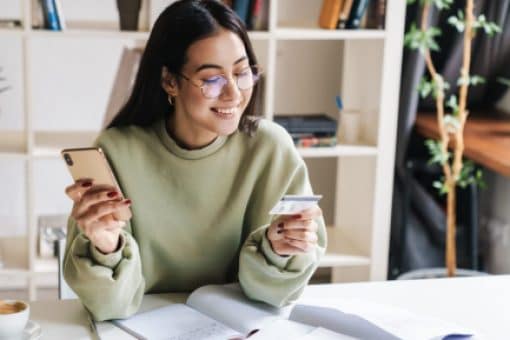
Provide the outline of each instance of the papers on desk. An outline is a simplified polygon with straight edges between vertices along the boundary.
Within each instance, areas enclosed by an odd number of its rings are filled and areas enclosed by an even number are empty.
[[[300,300],[298,304],[281,309],[274,308],[262,303],[253,302],[245,297],[238,285],[230,285],[222,286],[213,285],[200,288],[191,294],[185,304],[174,304],[136,315],[126,320],[115,320],[114,323],[138,339],[205,339],[209,340],[242,339],[254,329],[260,330],[248,340],[277,339],[307,339],[342,340],[356,338],[385,340],[408,339],[441,339],[449,336],[468,337],[474,333],[466,328],[428,317],[416,315],[402,309],[386,305],[381,305],[359,299],[337,299],[333,298],[308,300]]]
[[[415,314],[403,309],[386,305],[382,305],[359,299],[340,299],[330,298],[326,300],[317,299],[302,301],[294,307],[289,319],[317,327],[321,327],[350,336],[363,339],[395,340],[402,339],[426,340],[453,337],[457,339],[468,338],[474,335],[473,331],[461,326],[435,318]]]

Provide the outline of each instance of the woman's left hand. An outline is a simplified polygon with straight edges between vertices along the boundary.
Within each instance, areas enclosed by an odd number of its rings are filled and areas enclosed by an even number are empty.
[[[267,231],[267,237],[270,242],[274,252],[281,256],[291,255],[309,252],[315,249],[318,238],[317,234],[318,226],[314,219],[322,216],[322,211],[318,205],[303,211],[298,214],[289,216],[283,215],[274,221],[269,227]]]

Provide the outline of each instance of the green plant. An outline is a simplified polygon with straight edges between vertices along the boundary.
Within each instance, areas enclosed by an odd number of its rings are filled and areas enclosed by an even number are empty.
[[[485,78],[470,74],[469,70],[471,59],[472,38],[480,31],[491,36],[502,31],[496,24],[488,21],[484,15],[474,16],[474,0],[466,0],[465,9],[448,19],[448,23],[456,28],[459,32],[463,33],[463,57],[458,79],[456,83],[458,94],[445,99],[445,92],[451,87],[438,72],[431,57],[431,51],[439,51],[440,47],[435,39],[441,35],[441,30],[436,27],[430,27],[427,21],[431,6],[435,6],[440,10],[449,9],[454,0],[420,0],[421,12],[421,20],[419,28],[413,23],[403,39],[406,47],[420,51],[424,56],[429,77],[423,77],[417,89],[422,97],[432,96],[435,101],[437,121],[440,135],[440,140],[427,140],[426,145],[431,155],[430,163],[438,163],[442,167],[443,177],[432,185],[439,190],[440,195],[447,195],[446,259],[446,263],[448,276],[454,276],[457,267],[455,238],[456,230],[456,186],[464,187],[472,183],[483,185],[482,175],[481,171],[476,169],[473,163],[468,161],[463,161],[464,142],[463,137],[464,127],[469,114],[466,106],[469,86],[473,86],[485,82]],[[418,0],[407,0],[408,5],[414,3]],[[453,148],[452,152],[447,151],[449,145]]]

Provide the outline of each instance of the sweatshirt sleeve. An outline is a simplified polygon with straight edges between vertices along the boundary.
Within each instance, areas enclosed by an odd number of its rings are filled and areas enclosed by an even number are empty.
[[[86,236],[80,232],[75,221],[70,217],[68,227],[68,235],[63,267],[65,280],[78,296],[83,304],[92,314],[96,320],[100,321],[117,318],[125,318],[135,313],[140,306],[144,293],[145,283],[142,275],[139,251],[135,240],[127,229],[121,233],[121,245],[117,251],[106,255],[97,250]]]
[[[265,302],[271,305],[279,307],[290,303],[299,297],[316,269],[320,260],[326,249],[326,232],[324,220],[321,216],[316,221],[318,225],[318,243],[314,250],[310,252],[284,257],[277,254],[273,251],[270,242],[266,237],[266,233],[269,223],[257,226],[249,234],[240,252],[239,265],[239,282],[245,294],[252,299]],[[297,166],[286,181],[278,175],[274,176],[270,175],[266,176],[266,181],[259,184],[264,192],[259,195],[265,198],[256,207],[260,216],[267,216],[269,209],[282,196],[286,194],[312,194],[305,163],[301,159],[301,163]],[[287,183],[275,190],[275,183]]]

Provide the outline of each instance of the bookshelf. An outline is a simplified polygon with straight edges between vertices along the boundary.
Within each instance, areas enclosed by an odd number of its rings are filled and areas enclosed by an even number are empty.
[[[274,114],[303,113],[322,113],[338,118],[333,96],[340,93],[346,109],[359,109],[361,120],[361,139],[355,144],[340,143],[334,147],[298,149],[308,165],[314,190],[324,196],[321,203],[328,226],[329,249],[320,266],[329,271],[333,282],[380,280],[386,279],[390,226],[393,169],[405,6],[405,1],[388,0],[385,30],[322,30],[316,24],[322,0],[269,0],[268,30],[249,33],[266,76],[264,91],[264,116],[271,120]],[[140,16],[141,32],[122,32],[117,29],[117,14],[109,1],[62,0],[68,30],[55,32],[34,28],[36,0],[22,0],[20,10],[21,28],[0,28],[0,48],[9,48],[20,61],[2,75],[10,81],[17,77],[18,98],[8,97],[13,102],[0,118],[0,185],[16,195],[0,198],[0,207],[8,203],[9,209],[0,209],[0,231],[12,231],[0,233],[0,254],[5,263],[0,270],[0,289],[13,286],[27,288],[31,299],[36,299],[38,288],[57,286],[57,259],[42,259],[37,254],[38,217],[42,215],[67,214],[72,206],[62,191],[71,181],[58,152],[65,147],[90,144],[99,132],[123,46],[142,47],[148,36],[149,10],[145,0]],[[95,22],[79,6],[86,6],[87,11],[103,9],[105,2],[110,11]],[[87,20],[81,22],[80,11]]]

